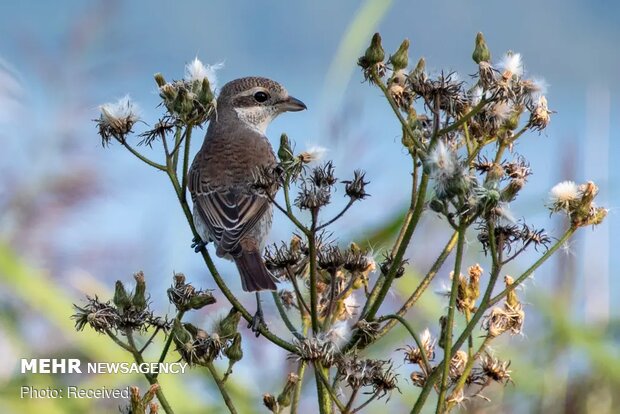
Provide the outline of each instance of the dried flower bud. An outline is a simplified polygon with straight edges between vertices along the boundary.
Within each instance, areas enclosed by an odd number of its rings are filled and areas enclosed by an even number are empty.
[[[380,265],[380,270],[383,275],[387,276],[393,264],[394,257],[392,253],[385,253],[383,262]],[[408,258],[401,261],[401,263],[396,271],[395,278],[399,278],[403,276],[405,272],[405,266],[408,262]]]
[[[204,108],[208,108],[214,101],[215,97],[212,91],[209,80],[206,76],[202,80],[201,85],[199,90],[196,94],[198,103],[200,103]]]
[[[277,401],[280,407],[286,407],[290,406],[295,387],[299,380],[299,376],[294,373],[289,373],[286,383],[283,390],[278,397]]]
[[[227,316],[220,321],[217,327],[217,331],[221,338],[229,338],[233,336],[237,333],[238,327],[239,322],[241,317],[241,313],[232,307]]]
[[[136,282],[136,287],[132,299],[132,305],[138,310],[144,310],[147,305],[146,296],[145,298],[146,287],[144,273],[141,271],[133,275]]]
[[[419,74],[423,74],[425,71],[425,60],[422,56],[418,61],[415,68],[414,68],[410,74],[410,76],[412,75]]]
[[[408,51],[410,43],[408,39],[404,39],[399,48],[389,59],[388,63],[391,64],[394,71],[398,71],[404,69],[408,66]]]
[[[422,372],[415,371],[411,373],[410,378],[412,382],[413,385],[421,388],[425,386],[427,379],[428,378],[426,374]]]
[[[100,302],[97,297],[93,298],[87,297],[88,301],[87,305],[83,307],[75,305],[76,313],[70,317],[75,320],[75,328],[79,331],[83,330],[87,324],[97,332],[104,332],[115,327],[118,323],[120,319],[117,309],[112,306],[109,301],[104,303]]]
[[[131,299],[128,294],[123,284],[120,280],[117,280],[115,284],[115,294],[114,292],[113,302],[119,311],[119,312],[123,312],[123,311],[131,306]]]
[[[521,304],[517,302],[514,308],[507,304],[506,302],[503,308],[496,307],[491,310],[490,314],[486,315],[483,321],[482,326],[487,332],[490,337],[496,337],[509,330],[512,335],[520,334],[522,331],[524,321],[525,313],[523,312]]]
[[[154,78],[159,88],[160,88],[166,84],[166,81],[163,75],[163,74],[158,72],[154,74]]]
[[[139,120],[138,111],[136,105],[130,100],[129,96],[125,96],[114,103],[107,103],[100,106],[100,115],[99,119],[95,120],[97,124],[99,134],[102,140],[102,145],[106,146],[110,141],[112,137],[124,144],[126,135],[132,132],[133,125]]]
[[[435,349],[436,339],[433,338],[428,328],[424,330],[424,331],[420,337],[420,341],[422,345],[424,353],[428,361],[434,360],[435,354]],[[404,358],[406,362],[422,366],[423,362],[422,354],[422,350],[417,347],[408,346],[407,348],[403,349],[405,354]]]
[[[267,393],[263,395],[263,403],[267,409],[274,413],[278,413],[279,409],[278,404],[276,398],[272,395]]]
[[[553,112],[548,109],[547,100],[545,96],[540,96],[537,101],[535,106],[530,110],[530,116],[528,124],[532,129],[540,131],[546,128],[550,121],[550,116]]]
[[[176,98],[177,94],[177,88],[172,84],[167,83],[160,86],[159,90],[160,96],[163,99],[166,106],[172,112],[172,104]]]
[[[463,373],[468,360],[468,356],[466,352],[462,350],[458,350],[452,357],[450,362],[449,373],[450,377],[453,381],[457,381]]]
[[[476,36],[474,53],[473,51],[472,58],[478,65],[482,62],[491,62],[491,55],[483,35],[480,31]]]
[[[506,299],[506,303],[512,308],[516,308],[520,303],[517,297],[515,289],[510,289],[507,294]],[[514,280],[511,276],[507,275],[504,278],[506,289],[510,288],[514,282]]]
[[[491,89],[495,86],[496,82],[496,71],[489,62],[485,61],[481,61],[479,64],[478,73],[480,84],[483,89],[487,90]]]
[[[225,350],[224,353],[229,360],[233,363],[237,362],[243,358],[243,351],[241,345],[242,339],[241,334],[237,332],[233,335],[233,340]]]
[[[381,37],[379,33],[375,33],[372,38],[370,46],[367,49],[362,59],[361,57],[359,63],[361,67],[368,67],[382,62],[385,58],[385,53],[381,44]]]
[[[159,390],[160,389],[160,385],[156,383],[151,385],[145,394],[142,399],[143,404],[147,404],[152,401],[156,394]]]
[[[186,311],[192,309],[199,309],[207,305],[215,303],[216,301],[210,291],[196,290],[192,285],[185,282],[186,281],[185,276],[181,273],[174,274],[174,283],[172,287],[167,290],[168,297],[171,303],[180,311]]]
[[[490,379],[494,381],[502,383],[505,385],[509,382],[513,382],[510,375],[511,371],[508,369],[510,365],[510,361],[503,362],[487,353],[481,359],[481,368],[483,373]]]
[[[294,158],[293,152],[290,141],[287,134],[282,133],[280,139],[280,144],[277,155],[281,163],[284,164],[291,162]]]
[[[173,326],[170,334],[174,341],[177,346],[181,347],[188,343],[192,342],[192,337],[190,333],[182,323],[178,319],[174,319]]]

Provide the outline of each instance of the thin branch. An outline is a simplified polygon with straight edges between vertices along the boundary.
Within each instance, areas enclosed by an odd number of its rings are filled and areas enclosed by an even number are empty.
[[[212,377],[218,388],[227,407],[231,414],[237,414],[237,412],[232,399],[228,393],[226,389],[225,384],[220,377],[215,367],[211,361],[205,365],[211,374]]]
[[[454,270],[452,276],[452,283],[448,310],[448,314],[443,338],[444,342],[444,361],[442,381],[440,387],[436,412],[438,414],[443,413],[443,409],[445,402],[445,397],[448,387],[450,362],[452,357],[452,336],[454,321],[454,316],[456,309],[456,301],[459,284],[461,267],[463,257],[465,234],[467,227],[466,221],[462,220],[459,226],[456,255],[455,259]]]
[[[419,337],[413,329],[406,320],[402,317],[398,315],[394,314],[388,314],[390,315],[385,315],[379,318],[378,321],[381,322],[385,320],[394,320],[399,322],[405,327],[416,343],[420,351],[423,360],[424,368],[427,373],[430,373],[432,369],[429,361],[427,357],[425,349]]]
[[[126,148],[135,156],[142,161],[150,166],[155,168],[161,171],[166,171],[166,166],[160,164],[151,160],[144,156],[132,147],[124,140],[119,142]]]
[[[158,362],[161,364],[165,359],[171,345],[173,339],[173,335],[170,331],[167,338],[159,358]],[[176,317],[175,315],[175,319],[179,322],[181,321],[184,314],[184,311],[178,311]],[[155,373],[154,375],[156,379],[159,373]]]
[[[349,209],[354,203],[357,200],[351,199],[350,199],[346,206],[345,206],[343,210],[330,220],[329,221],[318,226],[317,227],[317,231],[319,231],[327,227],[332,224],[343,216]]]
[[[156,328],[153,333],[146,342],[143,346],[143,347],[138,351],[141,355],[153,341],[158,332],[160,331],[160,327],[156,327]]]
[[[324,389],[326,389],[329,395],[338,408],[342,413],[346,413],[346,408],[344,404],[340,401],[335,393],[331,387],[328,380],[325,376],[323,372],[323,368],[318,363],[314,363],[314,368],[316,375],[322,384]]]
[[[367,400],[362,404],[353,410],[351,413],[352,414],[359,412],[373,401],[377,397],[378,393],[375,393]]]
[[[134,350],[128,345],[121,340],[113,333],[108,329],[104,330],[108,336],[119,346],[132,354]]]
[[[272,296],[277,309],[284,323],[290,332],[298,339],[302,340],[305,338],[298,331],[292,323],[286,312],[286,310],[283,305],[281,300],[276,291],[272,291]]]

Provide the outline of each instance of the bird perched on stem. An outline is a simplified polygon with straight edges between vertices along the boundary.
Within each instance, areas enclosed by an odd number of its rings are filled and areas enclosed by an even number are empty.
[[[272,220],[272,206],[267,195],[258,193],[253,189],[254,175],[257,169],[276,165],[276,157],[265,133],[270,122],[281,113],[306,109],[303,102],[289,95],[285,88],[275,81],[259,77],[247,77],[231,81],[224,85],[217,99],[217,110],[212,114],[203,145],[196,155],[189,172],[189,187],[193,202],[193,215],[196,228],[202,240],[196,240],[197,251],[204,248],[204,244],[212,240],[216,247],[216,255],[233,260],[239,270],[243,289],[250,292],[265,290],[275,290],[277,281],[266,268],[261,255]],[[257,314],[262,320],[259,300]]]

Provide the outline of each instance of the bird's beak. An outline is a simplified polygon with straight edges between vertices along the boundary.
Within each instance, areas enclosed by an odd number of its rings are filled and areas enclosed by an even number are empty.
[[[280,108],[284,113],[285,111],[294,112],[299,111],[307,109],[306,105],[300,100],[291,96],[289,96],[289,97],[279,103]]]

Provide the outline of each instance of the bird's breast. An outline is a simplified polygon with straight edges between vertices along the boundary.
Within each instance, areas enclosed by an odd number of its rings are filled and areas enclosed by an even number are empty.
[[[211,188],[228,189],[235,187],[242,189],[248,189],[252,186],[254,173],[259,167],[272,165],[276,163],[274,152],[267,138],[244,127],[245,131],[230,132],[226,135],[208,137],[203,148],[204,154],[203,171],[210,179]]]

